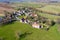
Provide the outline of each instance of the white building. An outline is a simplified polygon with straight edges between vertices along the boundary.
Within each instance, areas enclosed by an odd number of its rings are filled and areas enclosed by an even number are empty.
[[[35,21],[32,25],[33,28],[38,28],[39,30],[40,26],[38,23],[36,23]]]

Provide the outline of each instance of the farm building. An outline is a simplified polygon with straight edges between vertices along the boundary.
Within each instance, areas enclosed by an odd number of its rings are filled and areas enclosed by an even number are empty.
[[[37,29],[42,28],[44,27],[42,26],[38,23],[37,22],[33,22],[32,25],[33,28],[39,28]]]

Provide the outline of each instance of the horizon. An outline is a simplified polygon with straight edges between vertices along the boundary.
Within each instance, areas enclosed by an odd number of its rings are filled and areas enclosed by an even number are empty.
[[[48,1],[56,1],[60,2],[60,0],[0,0],[0,2],[8,1],[11,2],[37,2]]]

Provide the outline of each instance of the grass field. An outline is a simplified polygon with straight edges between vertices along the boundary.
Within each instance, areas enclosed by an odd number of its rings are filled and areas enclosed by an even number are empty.
[[[60,16],[50,15],[51,14],[40,13],[38,12],[39,15],[47,18],[52,20],[56,20],[56,19],[60,18]]]
[[[28,7],[32,7],[36,8],[42,6],[36,3],[26,3],[22,2],[24,3],[16,3],[12,5],[19,6],[19,7],[22,6]]]
[[[17,36],[16,35],[17,32],[23,33],[26,32],[32,32],[32,34],[24,37],[25,38],[20,39],[23,40],[60,40],[60,34],[57,30],[57,25],[54,26],[49,29],[51,30],[47,31],[39,29],[35,29],[30,26],[31,25],[21,23],[19,22],[15,22],[12,24],[10,24],[2,27],[1,25],[0,30],[0,37],[6,38],[4,39],[7,40],[18,40]]]
[[[54,13],[60,13],[60,6],[52,5],[46,5],[45,7],[41,8],[40,9],[40,10],[49,12]]]

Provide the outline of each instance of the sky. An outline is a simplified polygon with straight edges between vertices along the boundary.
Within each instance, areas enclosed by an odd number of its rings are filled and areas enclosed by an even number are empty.
[[[3,2],[3,1],[12,1],[15,2],[15,1],[34,1],[34,0],[0,0],[0,2]],[[60,0],[51,0],[51,1],[60,1]],[[35,1],[36,1],[36,0]]]

